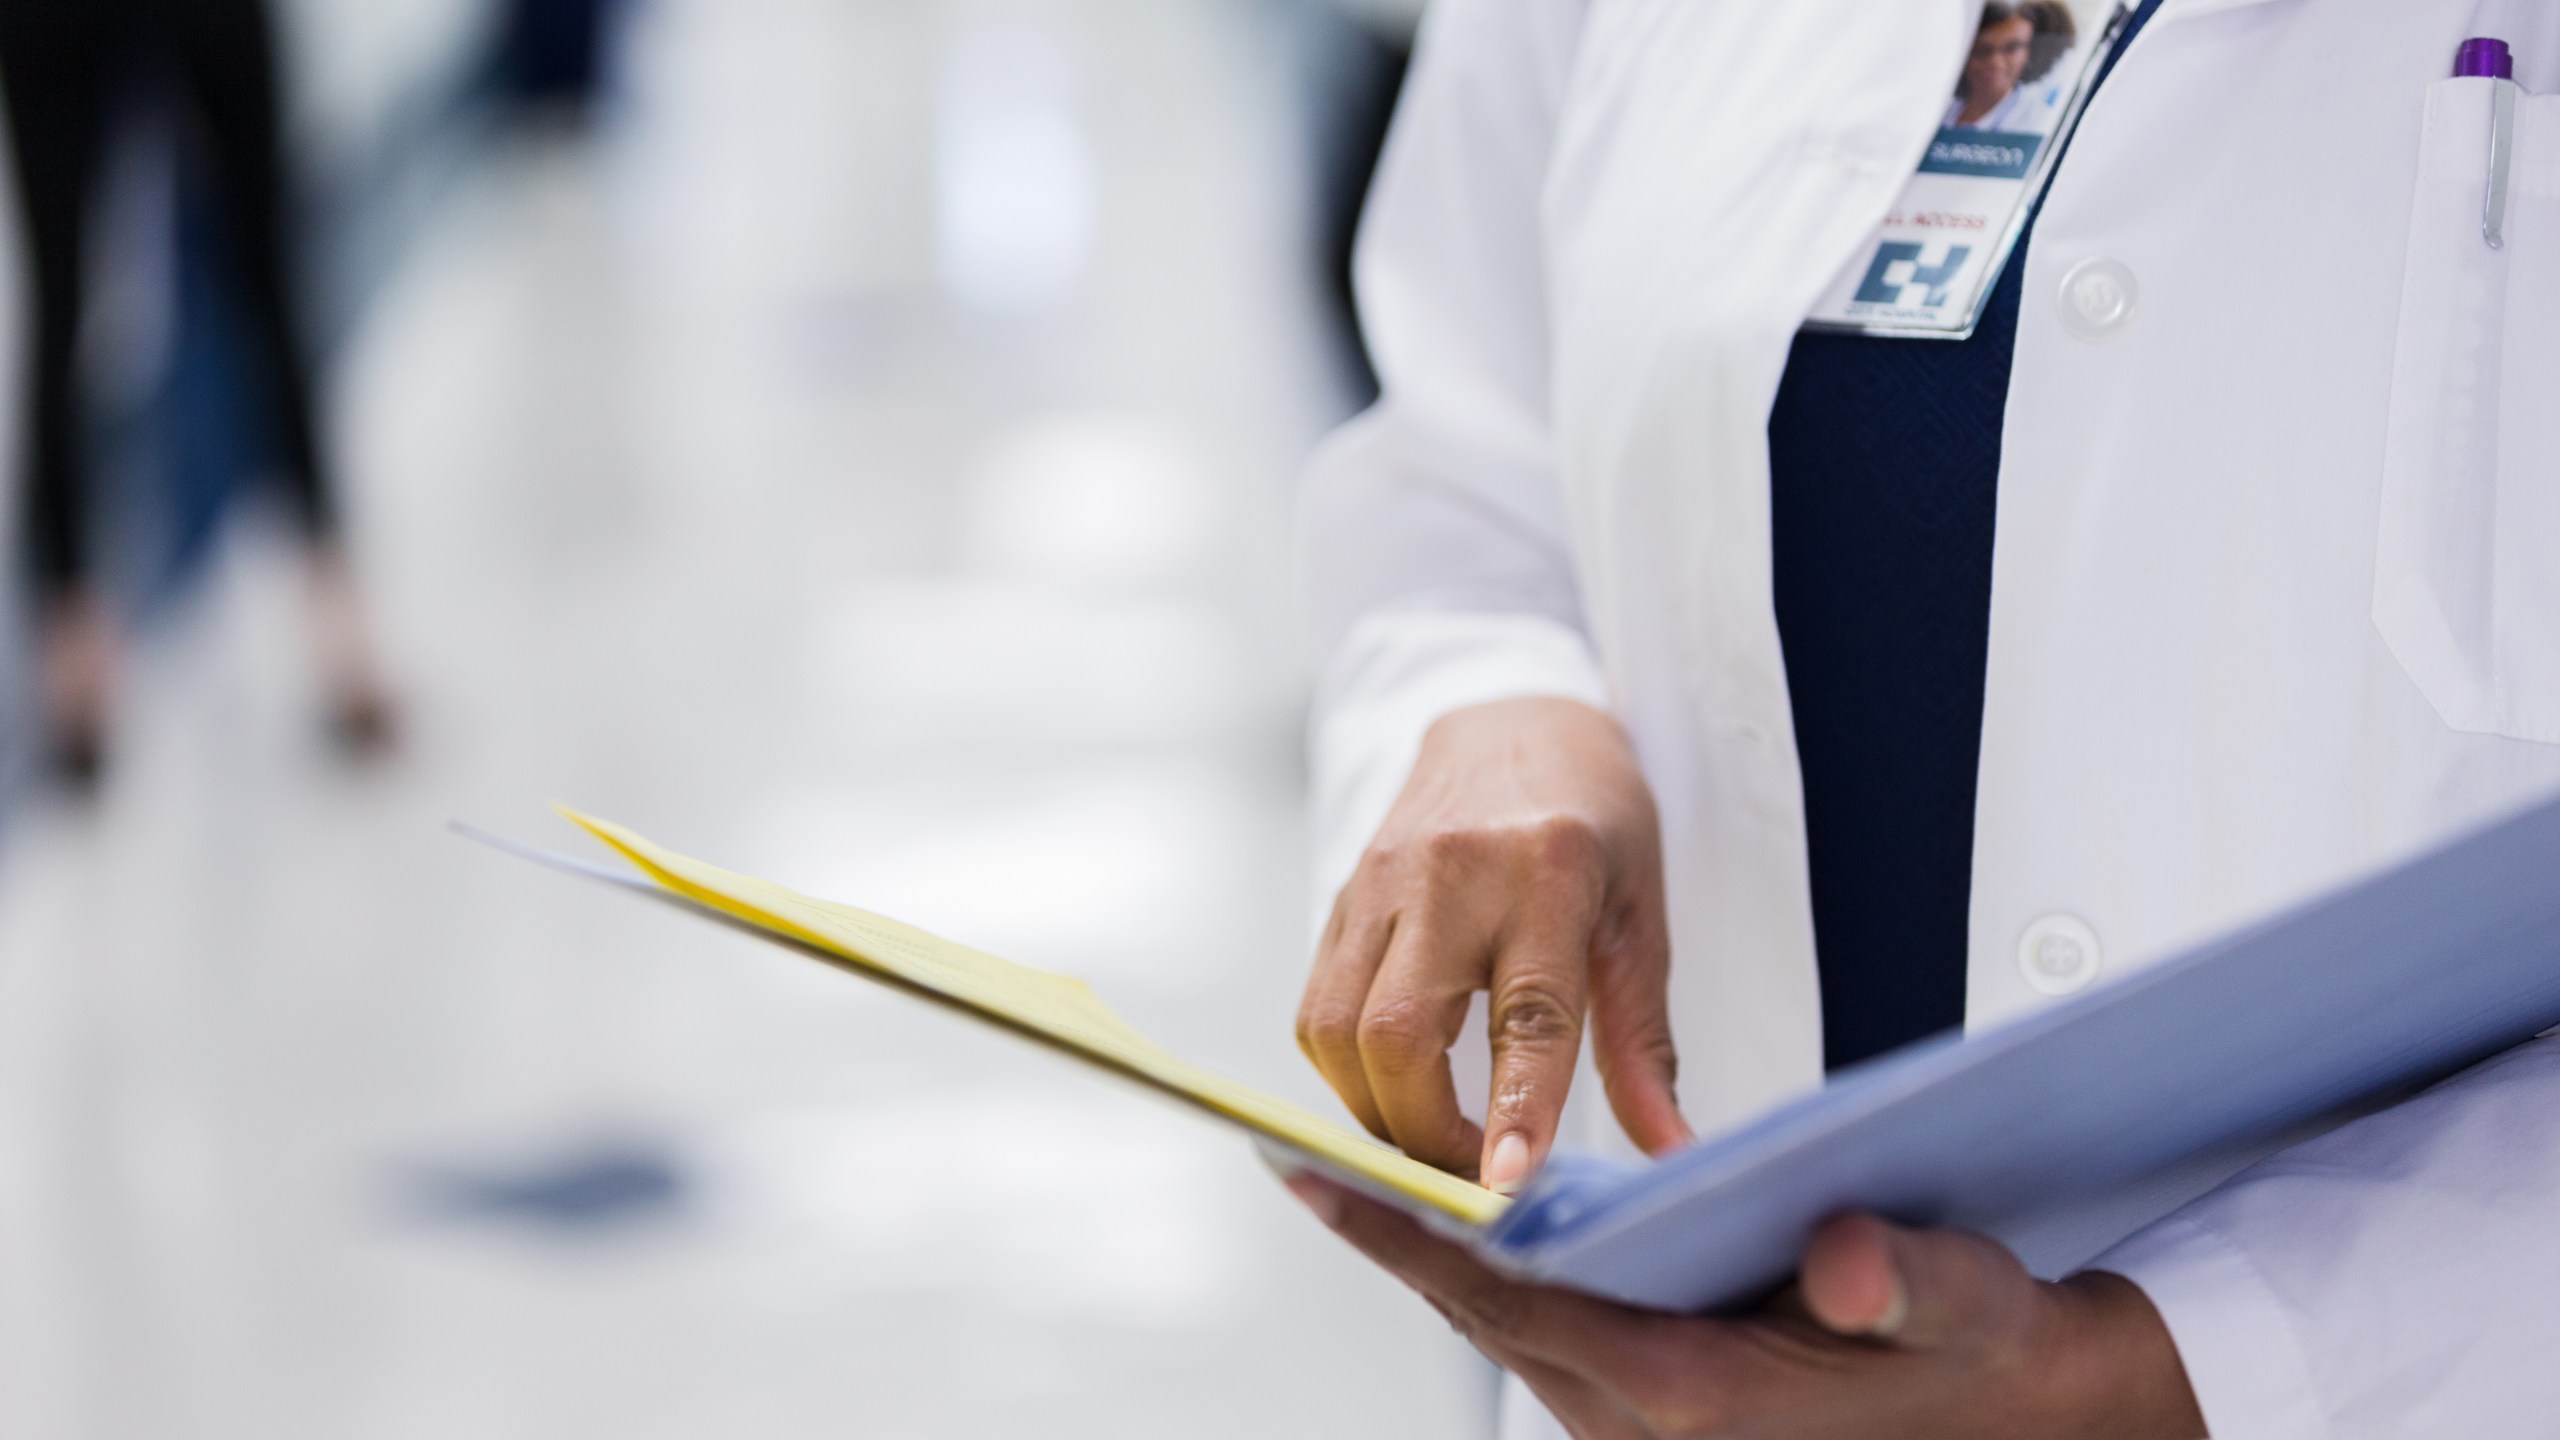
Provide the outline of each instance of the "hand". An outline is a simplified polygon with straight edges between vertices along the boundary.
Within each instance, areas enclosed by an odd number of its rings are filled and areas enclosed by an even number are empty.
[[[1655,1154],[1689,1140],[1674,1094],[1675,1055],[1666,1012],[1668,945],[1658,827],[1653,801],[1622,730],[1608,715],[1572,700],[1534,698],[1495,702],[1450,713],[1431,728],[1404,789],[1331,911],[1297,1022],[1299,1045],[1365,1127],[1416,1157],[1503,1190],[1514,1189],[1545,1160],[1573,1074],[1588,1010],[1598,1071],[1622,1127]],[[1489,991],[1492,1084],[1482,1131],[1460,1114],[1448,1060],[1476,990]]]
[[[1694,1440],[1714,1436],[1786,1437],[1792,1440],[2196,1440],[2207,1432],[2171,1338],[2149,1300],[2129,1280],[2091,1271],[2057,1284],[2036,1281],[1996,1242],[1962,1232],[1905,1230],[1864,1215],[1839,1216],[1818,1230],[1807,1246],[1799,1282],[1758,1314],[1734,1320],[1684,1317],[1622,1307],[1569,1291],[1507,1281],[1397,1212],[1303,1173],[1288,1184],[1329,1226],[1417,1291],[1487,1356],[1523,1379],[1578,1440]]]

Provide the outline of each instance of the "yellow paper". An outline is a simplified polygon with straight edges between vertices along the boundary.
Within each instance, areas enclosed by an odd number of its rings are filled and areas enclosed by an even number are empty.
[[[1080,981],[1024,967],[854,907],[816,900],[766,881],[735,874],[663,849],[621,827],[564,808],[560,812],[617,851],[664,888],[758,928],[814,947],[855,973],[915,990],[1163,1091],[1352,1175],[1471,1224],[1487,1224],[1503,1211],[1505,1198],[1322,1119],[1311,1112],[1179,1059],[1129,1027]]]

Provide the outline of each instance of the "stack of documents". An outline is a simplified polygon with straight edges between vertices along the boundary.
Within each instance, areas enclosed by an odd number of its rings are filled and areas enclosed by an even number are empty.
[[[1692,1311],[1742,1298],[1783,1278],[1821,1217],[1855,1207],[1910,1222],[1996,1229],[2031,1221],[2041,1211],[2133,1184],[2184,1159],[2432,1080],[2560,1024],[2560,808],[2555,801],[2339,892],[1984,1035],[1923,1045],[1873,1063],[1754,1123],[1645,1166],[1560,1159],[1514,1202],[1166,1052],[1120,1021],[1081,982],[1017,966],[879,916],[692,861],[600,820],[564,812],[638,868],[639,876],[506,847],[653,894],[1002,1027],[1128,1078],[1247,1130],[1288,1164],[1314,1168],[1463,1238],[1495,1267],[1645,1306]]]

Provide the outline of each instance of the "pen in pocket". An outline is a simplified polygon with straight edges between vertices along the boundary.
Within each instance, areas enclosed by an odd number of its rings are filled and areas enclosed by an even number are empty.
[[[2492,249],[2502,249],[2511,167],[2516,87],[2513,77],[2513,56],[2508,43],[2497,38],[2475,37],[2464,40],[2458,48],[2454,68],[2455,78],[2487,78],[2493,82],[2491,131],[2482,225],[2483,240]]]

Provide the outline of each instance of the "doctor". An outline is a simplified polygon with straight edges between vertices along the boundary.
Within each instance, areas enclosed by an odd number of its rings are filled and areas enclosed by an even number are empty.
[[[2077,27],[2069,9],[2059,0],[1994,0],[1986,7],[1960,81],[1942,124],[1948,127],[2043,134],[2051,131],[2067,98],[2066,82],[2074,73],[2072,47]]]
[[[1385,397],[1318,457],[1307,509],[1326,661],[1313,731],[1321,892],[1335,897],[1298,1022],[1303,1047],[1357,1116],[1413,1154],[1514,1187],[1559,1138],[1661,1149],[1758,1112],[1836,1068],[1951,1024],[1992,1025],[2408,854],[2560,786],[2560,131],[2560,12],[2544,0],[2147,0],[1969,341],[1798,334],[1800,318],[1881,221],[1930,140],[1981,16],[1966,0],[1444,0],[1428,21],[1363,234],[1359,287]],[[1814,1237],[1798,1287],[1758,1317],[1674,1321],[1508,1284],[1356,1199],[1303,1180],[1309,1203],[1418,1288],[1582,1436],[1701,1434],[2323,1437],[2544,1434],[2560,1409],[2560,1041],[2546,1039],[2254,1167],[2048,1285],[1988,1241],[1843,1217]],[[2447,79],[2457,44],[2475,33],[2511,40],[2523,89],[2499,247],[2484,243],[2489,81]],[[1448,1058],[1474,993],[1489,994],[1491,1067],[1481,1128],[1462,1113]]]

